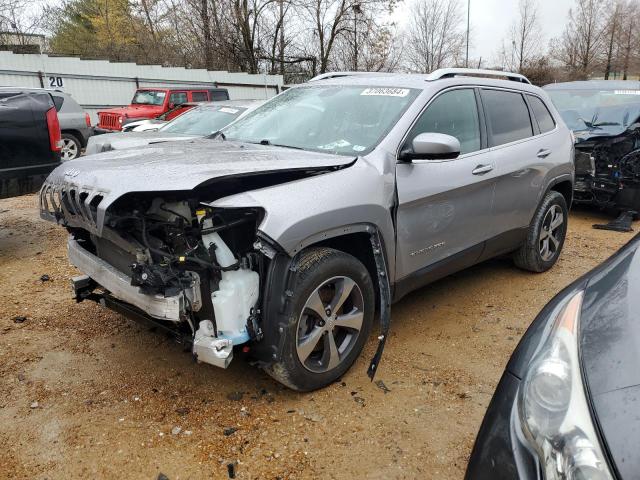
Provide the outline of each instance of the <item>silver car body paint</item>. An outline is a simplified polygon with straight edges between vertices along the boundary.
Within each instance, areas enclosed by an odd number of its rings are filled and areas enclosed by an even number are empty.
[[[228,142],[206,139],[198,139],[187,142],[174,142],[97,154],[74,160],[66,163],[52,172],[44,186],[52,190],[71,189],[88,193],[87,202],[97,193],[103,197],[97,208],[96,233],[101,234],[106,211],[111,204],[123,195],[130,192],[146,192],[189,191],[208,181],[230,176],[284,170],[339,166],[353,162],[353,158],[329,154],[285,149],[276,147]]]
[[[355,85],[422,89],[420,94],[373,151],[359,158],[348,168],[218,199],[211,204],[217,208],[261,206],[266,213],[259,229],[291,255],[317,240],[361,229],[363,225],[373,225],[379,230],[384,244],[392,284],[430,265],[446,259],[508,231],[527,228],[542,196],[554,182],[573,179],[572,137],[545,93],[537,87],[512,81],[467,77],[457,77],[431,81],[421,75],[351,76],[320,81],[325,85]],[[81,190],[100,191],[105,197],[98,207],[98,232],[107,207],[127,192],[144,191],[190,190],[203,183],[230,176],[312,167],[349,165],[355,158],[290,149],[207,140],[195,140],[106,153],[75,161],[53,171],[47,184],[57,188],[73,185]],[[461,156],[455,160],[398,162],[398,153],[405,137],[418,116],[438,94],[450,88],[492,88],[532,94],[543,99],[558,124],[552,132]],[[476,167],[490,165],[493,169],[484,175],[472,174]],[[71,167],[79,173],[71,178],[64,174]],[[538,156],[540,151],[551,151],[544,159]],[[394,228],[394,208],[397,216]]]
[[[186,135],[171,133],[164,133],[156,131],[148,131],[144,132],[134,132],[120,133],[120,132],[97,135],[90,138],[85,151],[86,156],[113,150],[121,150],[129,148],[141,147],[152,144],[174,141],[188,140],[198,137],[191,135]]]

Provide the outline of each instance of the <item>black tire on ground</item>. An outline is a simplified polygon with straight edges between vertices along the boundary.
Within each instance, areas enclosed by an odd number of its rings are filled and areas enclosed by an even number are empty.
[[[280,361],[266,368],[266,372],[277,381],[292,389],[299,391],[312,391],[328,385],[341,377],[351,366],[361,352],[371,330],[375,308],[375,294],[373,284],[367,269],[357,258],[340,251],[327,248],[310,248],[300,254],[295,262],[296,276],[290,299],[284,316],[282,336],[283,350]],[[321,303],[320,308],[311,308],[317,292]],[[318,337],[314,350],[305,350],[306,344],[310,344]],[[358,323],[346,323],[354,320],[361,319],[359,330],[351,328]],[[325,310],[326,316],[316,314],[321,309]],[[339,306],[334,311],[330,311],[333,304]],[[331,349],[332,344],[338,349]],[[334,351],[337,357],[331,356]]]
[[[79,157],[81,153],[82,146],[80,141],[75,135],[68,133],[62,133],[61,138],[63,142],[62,161],[66,161],[74,159]],[[69,148],[65,148],[68,144]]]
[[[568,217],[568,209],[566,201],[561,193],[554,191],[548,191],[535,213],[528,230],[526,240],[519,250],[514,253],[514,261],[517,266],[525,270],[538,273],[546,271],[554,265],[559,257],[566,237]],[[562,219],[561,224],[557,225],[558,220],[560,214]],[[545,238],[548,249],[544,250]],[[552,235],[548,234],[550,229]]]

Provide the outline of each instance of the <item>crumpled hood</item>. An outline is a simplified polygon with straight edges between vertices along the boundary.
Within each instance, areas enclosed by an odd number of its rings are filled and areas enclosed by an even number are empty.
[[[155,143],[186,140],[197,138],[197,136],[155,131],[145,131],[147,132],[109,133],[90,137],[85,152],[86,156],[111,150],[118,150],[135,147],[140,147]]]
[[[351,164],[355,159],[350,157],[277,147],[206,139],[198,139],[185,142],[173,142],[102,153],[69,161],[57,168],[50,174],[41,191],[41,201],[58,192],[74,190],[77,198],[82,198],[86,207],[97,195],[101,198],[97,206],[92,230],[101,233],[106,208],[125,193],[136,192],[188,191],[206,182],[222,177],[267,172],[335,167]],[[41,217],[52,219],[52,213],[41,207]]]

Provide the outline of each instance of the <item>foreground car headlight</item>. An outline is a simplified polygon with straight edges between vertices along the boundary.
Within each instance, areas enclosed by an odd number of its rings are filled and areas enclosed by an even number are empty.
[[[522,429],[527,439],[538,455],[546,480],[603,480],[612,478],[592,421],[581,374],[578,352],[578,328],[583,292],[579,292],[570,298],[556,318],[550,335],[534,357],[523,380],[518,399],[518,414]]]

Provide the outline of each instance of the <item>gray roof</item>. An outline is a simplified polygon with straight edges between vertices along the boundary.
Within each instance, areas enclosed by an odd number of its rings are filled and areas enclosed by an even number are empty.
[[[539,88],[529,84],[508,80],[470,76],[457,76],[449,78],[444,78],[436,80],[431,80],[430,76],[425,74],[393,74],[377,75],[367,75],[347,76],[318,80],[297,86],[291,88],[298,88],[307,86],[336,85],[349,85],[379,87],[385,87],[408,88],[425,90],[437,87],[444,88],[455,85],[484,86],[491,86],[514,89],[533,92],[539,92]]]

